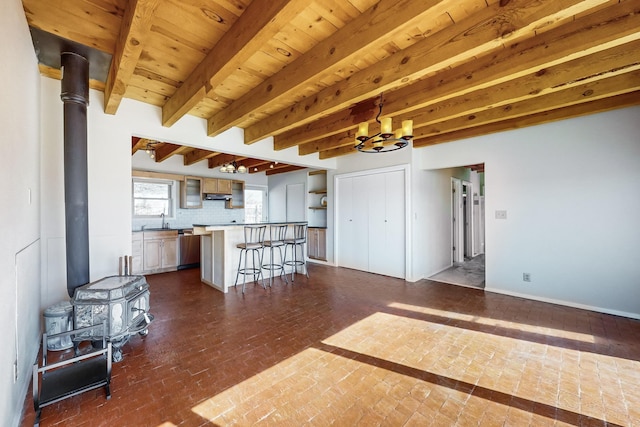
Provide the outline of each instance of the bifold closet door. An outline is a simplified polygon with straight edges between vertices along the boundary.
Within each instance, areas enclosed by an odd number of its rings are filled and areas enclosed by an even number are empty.
[[[337,202],[338,216],[337,220],[338,226],[338,234],[337,238],[338,246],[338,265],[349,268],[368,271],[368,249],[369,241],[367,233],[368,218],[363,218],[361,214],[361,205],[366,202],[366,196],[361,189],[367,184],[363,177],[356,177],[354,178],[342,178],[338,180]]]
[[[369,252],[369,272],[401,278],[405,278],[405,192],[404,171],[392,171],[385,173],[372,175],[370,182],[374,185],[369,192],[369,235],[370,239]]]
[[[339,266],[402,278],[405,278],[405,194],[404,171],[387,172],[339,179],[337,184],[337,222],[338,226],[337,247],[337,262]]]

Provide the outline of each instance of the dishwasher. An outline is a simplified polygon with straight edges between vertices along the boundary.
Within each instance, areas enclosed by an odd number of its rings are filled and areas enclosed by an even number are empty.
[[[193,235],[193,229],[182,229],[178,231],[179,243],[179,261],[178,270],[192,268],[200,267],[200,235]]]

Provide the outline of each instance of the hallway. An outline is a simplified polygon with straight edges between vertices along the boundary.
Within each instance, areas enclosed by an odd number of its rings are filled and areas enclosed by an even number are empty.
[[[124,360],[113,365],[112,398],[107,402],[102,389],[91,391],[43,409],[41,426],[249,426],[253,425],[314,426],[455,426],[535,426],[558,425],[621,426],[640,425],[640,322],[634,320],[423,280],[415,283],[347,269],[310,264],[310,279],[298,274],[293,285],[277,280],[271,290],[248,284],[246,294],[234,289],[226,295],[200,283],[197,269],[147,276],[151,289],[151,312],[156,316],[147,337],[134,337],[123,348]],[[22,426],[33,425],[34,413],[30,396],[26,398]]]
[[[481,254],[469,259],[467,259],[463,262],[457,263],[445,270],[430,277],[429,280],[481,289],[484,289],[485,285],[485,254]]]

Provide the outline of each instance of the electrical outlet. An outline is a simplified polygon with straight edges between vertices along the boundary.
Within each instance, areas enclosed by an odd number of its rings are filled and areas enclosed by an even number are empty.
[[[496,210],[495,213],[495,218],[498,219],[507,219],[507,211],[505,210]]]
[[[531,274],[529,273],[523,273],[523,281],[527,282],[531,282]]]
[[[14,377],[13,375],[14,380],[14,384],[17,383],[18,379],[18,363],[16,360],[13,365],[13,369]]]

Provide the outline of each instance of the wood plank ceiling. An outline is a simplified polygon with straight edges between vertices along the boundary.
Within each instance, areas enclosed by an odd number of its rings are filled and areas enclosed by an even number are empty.
[[[355,126],[363,120],[374,124],[381,92],[386,116],[414,120],[414,148],[640,104],[640,0],[268,0],[66,0],[61,4],[47,0],[22,0],[30,26],[111,54],[113,58],[106,82],[93,81],[92,86],[105,92],[104,112],[115,115],[123,96],[161,107],[163,124],[170,127],[186,114],[207,119],[209,136],[215,136],[235,125],[244,129],[246,145],[273,135],[275,150],[297,146],[301,156],[316,153],[323,159],[354,153]],[[186,164],[207,159],[210,166],[229,159],[221,154],[168,144],[164,156],[183,154]],[[41,73],[58,78],[60,71],[41,65]],[[132,153],[141,145],[133,138]]]

